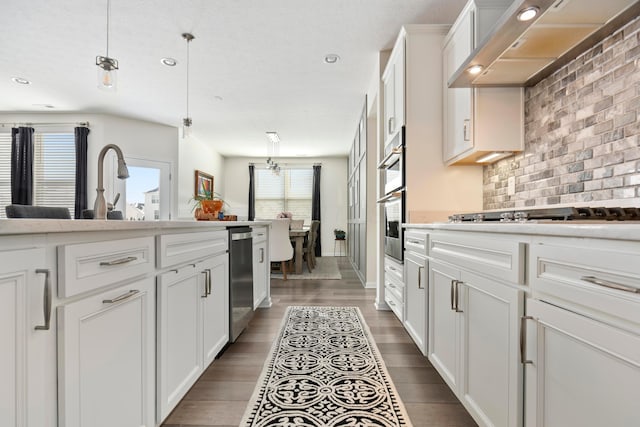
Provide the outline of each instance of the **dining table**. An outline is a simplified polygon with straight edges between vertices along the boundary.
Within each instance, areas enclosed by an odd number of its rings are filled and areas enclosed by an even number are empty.
[[[290,229],[289,233],[290,239],[294,245],[294,270],[295,274],[302,274],[303,260],[303,246],[305,238],[308,236],[309,230],[307,227],[302,229]]]

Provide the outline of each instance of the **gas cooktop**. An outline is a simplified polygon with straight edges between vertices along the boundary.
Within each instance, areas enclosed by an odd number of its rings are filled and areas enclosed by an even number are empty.
[[[492,211],[472,213],[456,214],[449,216],[449,222],[453,223],[468,222],[522,222],[539,220],[556,221],[571,221],[575,220],[588,221],[596,220],[603,221],[640,221],[640,208],[631,207],[611,207],[607,208],[603,207],[559,207],[555,208],[516,209],[496,211]]]

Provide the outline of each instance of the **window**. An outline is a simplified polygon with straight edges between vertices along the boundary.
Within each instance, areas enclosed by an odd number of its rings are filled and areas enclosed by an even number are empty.
[[[126,157],[130,177],[115,183],[119,186],[116,191],[122,192],[126,208],[126,218],[132,220],[145,220],[149,221],[161,219],[166,220],[170,219],[170,167],[169,163]]]
[[[270,170],[262,169],[255,169],[256,185],[256,201],[255,205],[256,217],[267,219],[276,218],[277,214],[284,211],[292,212],[294,219],[304,219],[306,224],[310,224],[311,220],[313,169],[282,169],[280,175],[273,174]]]
[[[69,208],[72,218],[74,217],[75,195],[75,138],[73,133],[65,132],[41,132],[35,131],[34,138],[33,205],[64,207]],[[11,204],[11,133],[0,133],[0,218],[6,218],[4,206]]]

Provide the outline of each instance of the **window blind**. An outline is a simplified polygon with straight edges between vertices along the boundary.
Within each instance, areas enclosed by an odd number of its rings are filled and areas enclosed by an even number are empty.
[[[313,169],[282,169],[279,176],[274,174],[269,170],[263,169],[255,169],[256,218],[263,219],[271,219],[276,218],[277,214],[284,211],[292,212],[294,219],[304,219],[306,224],[310,224],[311,218]]]
[[[0,218],[6,218],[4,206],[11,204],[11,133],[0,133]]]
[[[74,217],[75,193],[75,139],[73,133],[36,133],[34,135],[34,205],[61,207],[69,208],[72,218]]]

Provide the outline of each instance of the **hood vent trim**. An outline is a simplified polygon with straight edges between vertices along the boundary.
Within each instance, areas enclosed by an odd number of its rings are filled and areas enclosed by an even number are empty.
[[[516,0],[497,21],[492,30],[451,77],[447,87],[526,87],[533,86],[570,62],[624,25],[640,15],[640,0],[629,5],[604,24],[598,24],[596,31],[584,30],[590,34],[574,43],[560,57],[552,57],[511,58],[507,51],[513,48],[535,43],[535,31],[527,31],[557,26],[555,25],[540,25],[541,19],[547,12],[554,13],[563,9],[573,0]],[[517,16],[522,9],[536,5],[541,11],[534,20],[526,22],[518,21]],[[478,75],[470,75],[466,70],[475,65],[482,65],[485,71]],[[564,27],[589,27],[589,25],[566,23]],[[496,70],[497,66],[502,66],[502,70]],[[545,31],[537,31],[539,35]]]

